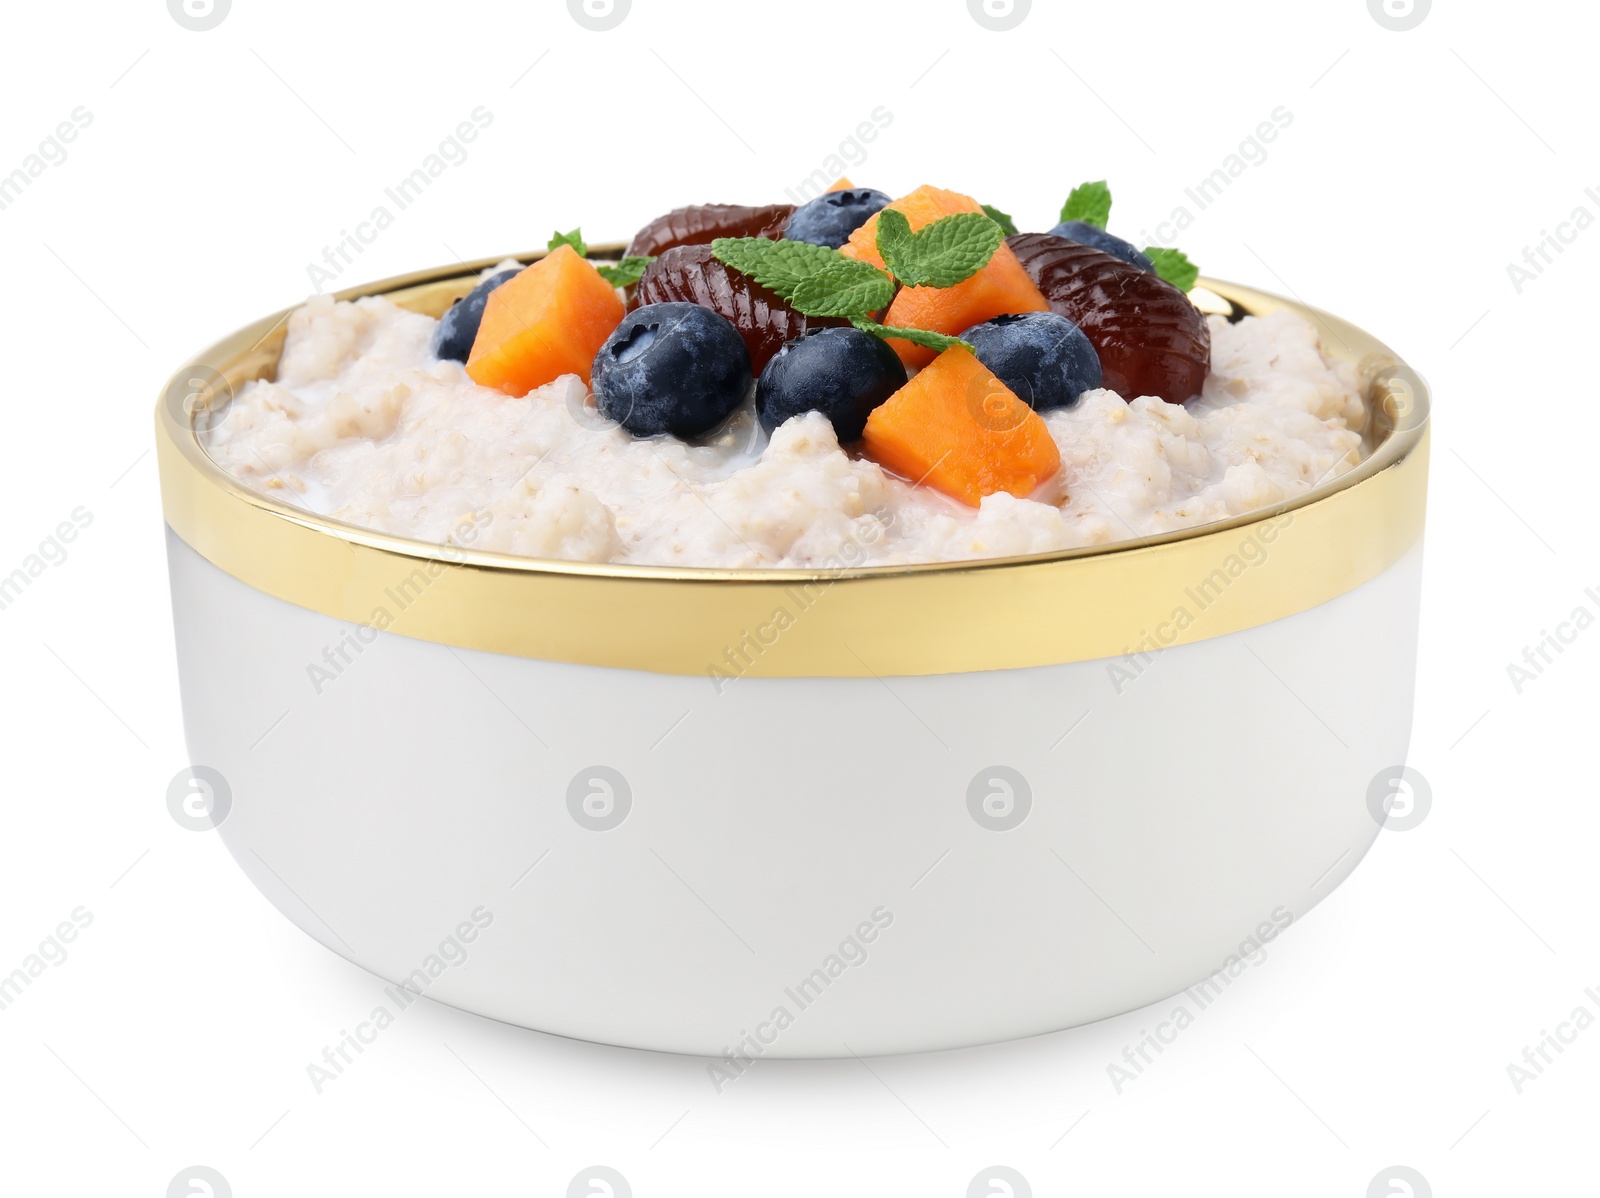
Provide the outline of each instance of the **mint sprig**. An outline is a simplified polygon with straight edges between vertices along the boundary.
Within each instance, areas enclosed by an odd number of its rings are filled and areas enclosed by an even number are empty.
[[[714,257],[780,295],[798,311],[809,316],[849,316],[874,312],[888,306],[894,296],[894,282],[887,274],[865,262],[847,258],[834,249],[803,242],[757,238],[719,238],[710,243]]]
[[[718,238],[711,243],[713,257],[780,295],[796,310],[810,317],[845,317],[857,329],[885,339],[902,339],[939,353],[956,345],[972,348],[959,338],[923,329],[881,325],[870,316],[891,304],[896,284],[888,274],[863,261],[847,258],[836,250],[807,243],[761,238]],[[945,269],[939,277],[949,277],[961,263],[979,258],[971,243],[983,243],[957,228],[908,251],[916,263],[931,261]],[[898,231],[891,219],[889,239],[892,245],[916,245],[908,226]],[[977,217],[998,234],[998,225],[979,214],[959,214]],[[981,257],[985,263],[995,250],[993,245]]]
[[[1112,202],[1112,198],[1106,180],[1082,183],[1070,192],[1061,210],[1059,221],[1082,221],[1101,229],[1106,229]]]
[[[893,284],[869,264],[841,258],[840,262],[802,279],[786,298],[797,310],[808,316],[821,317],[848,317],[885,308],[893,298]]]
[[[1014,236],[1018,234],[1018,229],[1011,216],[991,205],[983,204],[982,208],[985,214],[999,225],[1004,236]]]
[[[629,287],[637,283],[648,265],[655,259],[650,256],[628,256],[613,264],[592,263],[605,281],[616,287]],[[569,246],[581,257],[588,258],[588,247],[581,233],[581,228],[575,228],[568,233],[554,232],[547,244],[547,251],[553,251],[563,245]]]
[[[1198,266],[1191,262],[1183,252],[1177,249],[1148,246],[1143,251],[1151,260],[1158,276],[1183,292],[1188,292],[1194,287],[1200,273]]]
[[[1112,200],[1110,190],[1105,180],[1082,183],[1070,193],[1061,211],[1060,221],[1079,220],[1103,230],[1107,227]],[[1173,248],[1145,247],[1144,254],[1151,259],[1157,275],[1185,293],[1193,288],[1199,276],[1199,269],[1180,251]]]
[[[721,261],[788,299],[797,285],[806,279],[849,260],[831,248],[804,242],[753,237],[715,239],[711,242],[713,255]],[[868,264],[861,263],[869,269],[881,274]]]
[[[580,229],[576,228],[565,234],[554,232],[547,245],[547,250],[552,251],[563,245],[568,245],[581,257],[587,257],[588,248],[581,235]]]
[[[906,286],[951,287],[974,275],[988,263],[1003,240],[1004,234],[999,224],[985,213],[959,213],[936,220],[914,232],[903,213],[886,207],[878,214],[877,237],[878,252],[894,276]]]
[[[635,285],[640,279],[646,268],[655,260],[653,256],[626,256],[614,265],[608,264],[596,264],[596,269],[603,279],[615,287],[627,287]]]
[[[912,327],[882,325],[863,317],[852,316],[850,320],[852,325],[860,330],[885,339],[893,338],[905,340],[939,353],[954,346],[960,346],[974,352],[971,345],[958,337]]]

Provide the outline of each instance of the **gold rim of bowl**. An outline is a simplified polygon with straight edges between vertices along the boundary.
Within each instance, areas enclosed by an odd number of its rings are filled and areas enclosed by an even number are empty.
[[[1424,380],[1376,338],[1337,316],[1249,287],[1203,278],[1192,296],[1204,310],[1237,317],[1287,309],[1316,324],[1327,352],[1356,365],[1368,400],[1363,460],[1349,472],[1289,500],[1252,513],[1169,533],[1038,555],[907,566],[857,566],[845,561],[813,569],[732,569],[584,563],[529,558],[408,539],[320,516],[255,490],[218,467],[200,443],[201,427],[249,380],[273,377],[291,308],[253,322],[199,353],[174,374],[156,407],[156,433],[165,520],[179,538],[223,571],[270,595],[342,620],[455,646],[546,660],[708,676],[719,689],[740,677],[924,675],[1044,665],[1145,653],[1253,627],[1317,606],[1378,576],[1421,539],[1425,506],[1429,397]],[[500,257],[402,275],[338,292],[339,300],[382,294],[401,306],[437,316]],[[592,255],[615,257],[620,245],[592,249]]]

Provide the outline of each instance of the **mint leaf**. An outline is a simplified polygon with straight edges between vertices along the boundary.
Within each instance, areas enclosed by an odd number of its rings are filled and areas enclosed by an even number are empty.
[[[880,256],[893,274],[902,281],[907,282],[901,269],[910,269],[910,257],[915,238],[908,219],[902,212],[892,208],[885,208],[879,211],[876,232],[876,247]]]
[[[939,353],[954,346],[960,346],[972,351],[974,347],[960,338],[918,328],[882,325],[865,318],[852,316],[851,324],[858,329],[885,339],[893,338],[902,339]]]
[[[1111,195],[1106,180],[1082,183],[1072,190],[1062,208],[1060,216],[1060,221],[1080,220],[1101,229],[1106,229],[1112,202]]]
[[[838,261],[801,280],[785,298],[798,311],[810,317],[849,317],[886,308],[895,296],[894,282],[881,271],[867,263],[840,257]]]
[[[715,238],[711,243],[713,256],[727,265],[753,278],[767,263],[768,252],[773,244],[770,239],[746,237],[742,238]]]
[[[564,244],[569,246],[581,257],[587,257],[587,246],[583,239],[579,227],[567,233],[554,232],[547,246],[547,251],[552,251]]]
[[[1158,275],[1181,291],[1188,292],[1194,287],[1199,275],[1199,268],[1189,260],[1183,252],[1174,248],[1145,247],[1144,252],[1151,260]]]
[[[1004,235],[999,224],[983,213],[958,213],[932,222],[913,233],[904,215],[886,208],[879,215],[877,249],[892,273],[906,286],[950,287],[970,277],[987,264],[1002,242]]]
[[[615,287],[628,287],[637,283],[648,266],[655,258],[651,256],[626,256],[614,265],[608,264],[596,264],[596,269],[603,279]]]
[[[711,243],[714,257],[780,295],[800,312],[809,316],[847,316],[876,311],[888,305],[894,294],[894,281],[871,264],[847,258],[832,248],[794,241],[759,238],[717,238]]]
[[[982,208],[985,214],[999,225],[1004,235],[1010,237],[1018,234],[1018,230],[1011,216],[988,204],[983,204]]]
[[[748,237],[744,238],[717,238],[711,243],[713,255],[726,264],[748,275],[786,298],[801,281],[837,262],[849,261],[832,248],[801,242]]]
[[[1000,225],[983,213],[959,213],[932,222],[914,235],[916,248],[926,283],[936,287],[949,287],[967,279],[987,265],[1005,237]]]

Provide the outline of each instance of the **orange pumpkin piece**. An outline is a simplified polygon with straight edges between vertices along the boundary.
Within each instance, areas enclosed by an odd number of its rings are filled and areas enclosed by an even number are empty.
[[[1061,466],[1059,450],[1042,418],[964,348],[956,345],[942,353],[869,416],[862,440],[866,454],[885,468],[916,483],[928,485],[971,506],[978,506],[983,496],[999,491],[1025,498],[1057,475]]]
[[[1003,314],[1050,310],[1048,301],[1009,247],[1002,243],[988,263],[971,277],[947,289],[926,286],[901,288],[882,323],[955,335],[974,325]],[[963,212],[982,212],[982,206],[970,196],[925,185],[887,206],[903,213],[914,231],[941,218]],[[885,268],[876,247],[878,217],[876,213],[851,235],[840,253]],[[889,342],[907,366],[919,368],[934,360],[934,351],[895,338]]]
[[[841,176],[827,189],[829,193],[837,191],[853,189],[855,186],[848,176]]]
[[[982,206],[970,196],[924,184],[907,195],[893,201],[887,206],[905,215],[913,232],[943,217],[964,212],[982,212]],[[846,256],[868,262],[882,270],[886,266],[877,249],[878,214],[874,214],[855,230],[839,251]]]
[[[904,287],[896,294],[882,322],[888,325],[924,329],[954,335],[998,315],[1049,310],[1049,303],[1012,251],[1002,243],[988,264],[969,278],[946,289],[930,286]],[[895,338],[890,343],[907,367],[921,368],[934,359],[935,351]]]
[[[614,287],[568,245],[562,245],[491,292],[465,370],[475,382],[519,397],[566,374],[577,374],[588,384],[594,356],[623,318],[625,308]]]

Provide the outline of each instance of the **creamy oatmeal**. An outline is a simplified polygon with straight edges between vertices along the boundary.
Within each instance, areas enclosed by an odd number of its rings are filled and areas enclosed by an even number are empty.
[[[1185,405],[1091,389],[1073,406],[1041,413],[1063,461],[1058,491],[1027,498],[991,493],[976,508],[889,475],[875,463],[841,449],[829,419],[815,412],[789,419],[768,438],[747,403],[719,432],[696,444],[667,437],[637,439],[597,414],[581,379],[569,374],[518,398],[474,384],[460,362],[436,359],[429,347],[437,322],[376,297],[345,303],[317,296],[292,316],[276,380],[243,387],[206,441],[213,458],[233,475],[275,498],[364,527],[424,540],[543,558],[727,568],[911,563],[1025,554],[1100,544],[1206,523],[1273,504],[1341,474],[1359,462],[1363,405],[1352,368],[1323,354],[1315,327],[1287,312],[1230,323],[1211,317],[1212,364],[1201,395]]]

